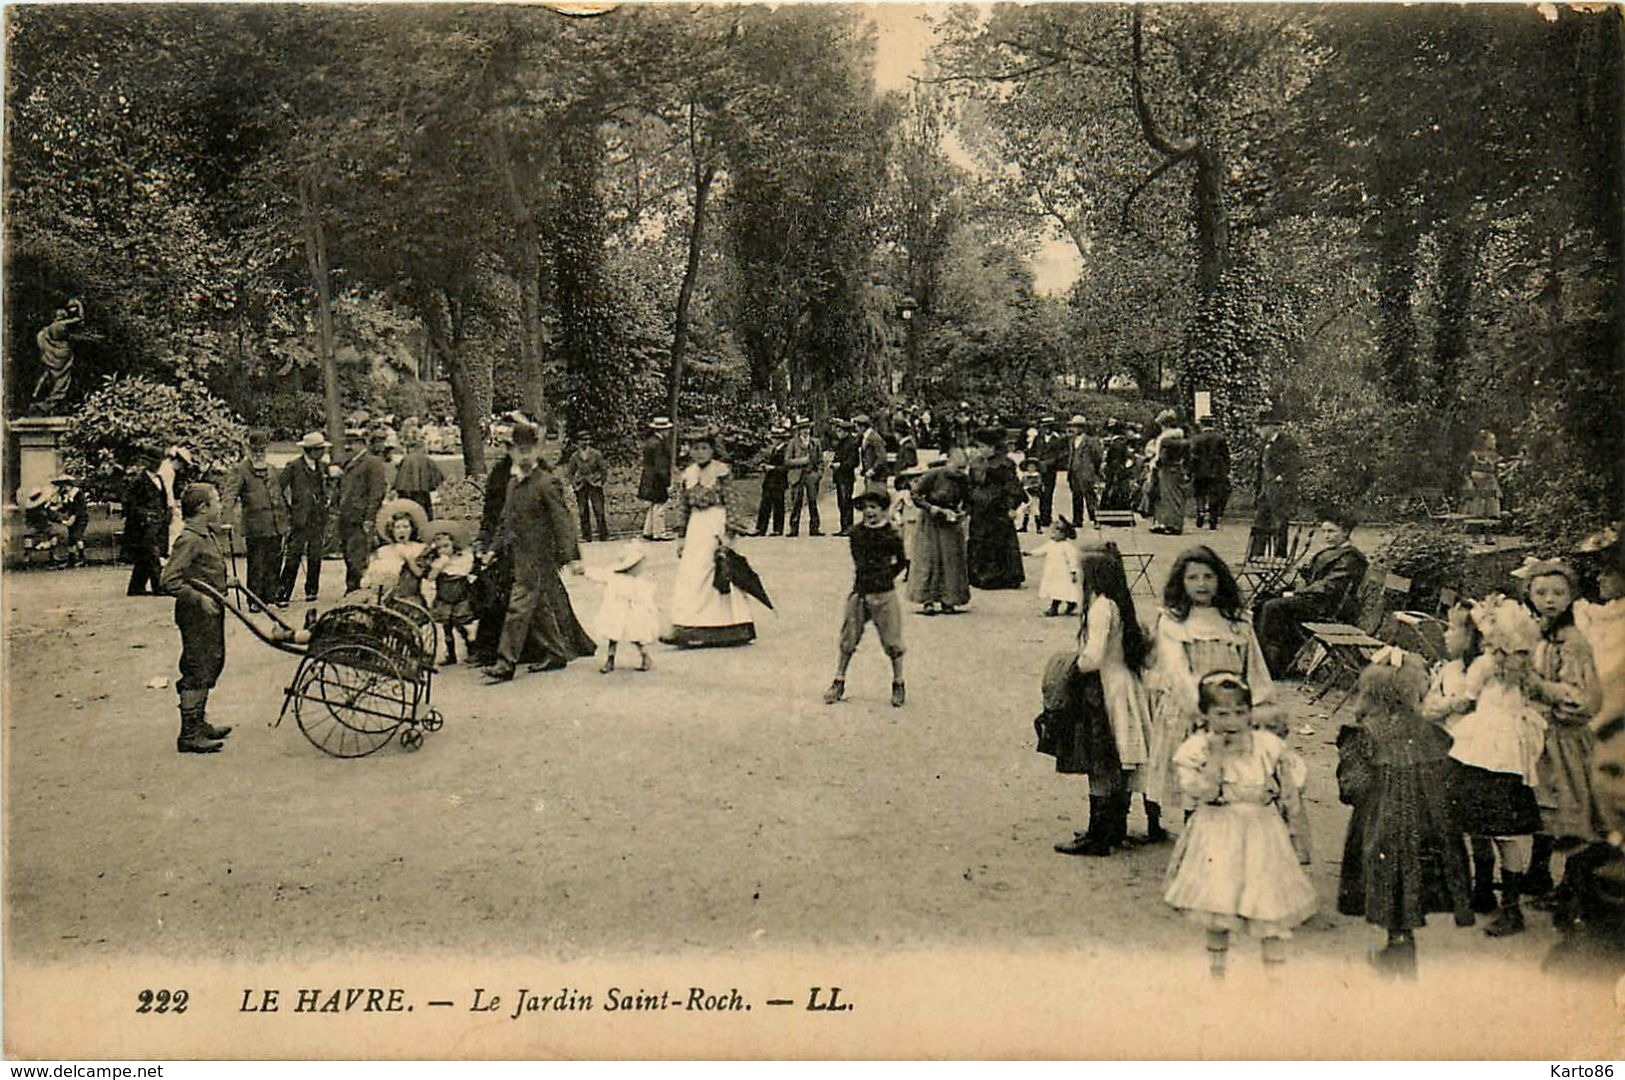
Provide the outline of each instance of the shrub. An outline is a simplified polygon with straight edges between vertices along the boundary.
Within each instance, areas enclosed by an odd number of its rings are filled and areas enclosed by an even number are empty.
[[[226,405],[193,382],[178,386],[157,382],[141,376],[108,379],[85,400],[70,419],[64,441],[66,467],[80,477],[93,501],[121,499],[128,470],[135,461],[135,446],[144,442],[184,445],[194,453],[197,466],[205,472],[237,459],[246,440],[246,427]]]
[[[1440,586],[1460,586],[1466,575],[1469,557],[1467,541],[1463,533],[1433,524],[1415,524],[1404,527],[1377,551],[1375,560],[1397,574],[1412,579],[1412,597],[1436,592]]]

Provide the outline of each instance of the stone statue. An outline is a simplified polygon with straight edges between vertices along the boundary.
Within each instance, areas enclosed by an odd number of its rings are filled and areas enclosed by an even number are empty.
[[[44,369],[33,391],[30,412],[34,415],[59,415],[72,388],[74,357],[70,330],[84,319],[82,303],[77,299],[69,300],[67,307],[56,311],[52,322],[39,332],[37,340]]]

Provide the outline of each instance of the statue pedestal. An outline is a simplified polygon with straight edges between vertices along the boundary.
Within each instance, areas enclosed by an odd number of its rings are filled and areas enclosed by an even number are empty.
[[[52,477],[62,472],[62,439],[69,425],[66,417],[26,417],[10,421],[6,426],[6,476],[5,493],[9,501],[16,502],[19,491],[25,493],[37,487],[48,485]]]

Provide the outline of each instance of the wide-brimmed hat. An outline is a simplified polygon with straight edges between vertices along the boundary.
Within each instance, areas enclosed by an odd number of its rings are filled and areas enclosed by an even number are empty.
[[[513,425],[511,433],[511,440],[514,446],[534,446],[539,444],[541,434],[539,429],[534,425],[527,422],[520,422]]]
[[[368,438],[368,434],[365,429],[352,427],[346,429],[344,433],[346,441],[355,441],[366,442]]]
[[[635,538],[623,548],[615,561],[608,566],[609,572],[616,573],[622,572],[631,568],[643,561],[646,556],[647,552],[643,544]]]
[[[448,519],[436,519],[428,524],[424,539],[431,542],[438,534],[448,534],[459,548],[466,548],[474,537],[476,523],[467,521]]]
[[[866,414],[861,413],[853,417],[853,423],[858,426],[868,426],[871,422],[871,418]]]
[[[1053,415],[1047,414],[1040,417],[1038,422],[1041,424],[1053,424],[1057,422],[1057,418]]]
[[[805,416],[796,416],[794,423],[794,428],[809,428],[811,425],[811,420]]]
[[[1073,414],[1067,422],[1067,427],[1087,427],[1087,419],[1081,414]]]
[[[298,445],[301,450],[329,448],[330,444],[324,433],[317,431],[312,431],[303,436]]]
[[[54,494],[48,487],[37,487],[24,495],[20,501],[23,509],[28,510],[38,509],[50,502]]]
[[[399,498],[387,501],[381,506],[375,521],[376,532],[387,542],[394,542],[390,532],[390,526],[395,518],[402,515],[410,517],[414,523],[418,540],[426,539],[428,524],[428,517],[422,506],[414,500]]]
[[[77,482],[77,478],[67,472],[62,472],[53,476],[50,481],[53,484],[71,484]]]
[[[663,431],[667,431],[672,430],[674,426],[672,422],[668,417],[662,416],[657,416],[650,422],[649,426],[652,430]]]

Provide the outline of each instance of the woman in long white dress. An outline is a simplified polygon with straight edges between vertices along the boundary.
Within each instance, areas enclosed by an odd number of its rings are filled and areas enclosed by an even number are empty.
[[[716,559],[720,548],[732,548],[738,535],[749,530],[737,502],[735,482],[727,463],[718,459],[718,437],[711,431],[693,433],[687,441],[692,459],[674,486],[670,503],[671,525],[680,537],[679,562],[670,605],[673,632],[662,640],[684,647],[742,645],[756,638],[751,605],[738,587],[722,593],[716,587]]]

